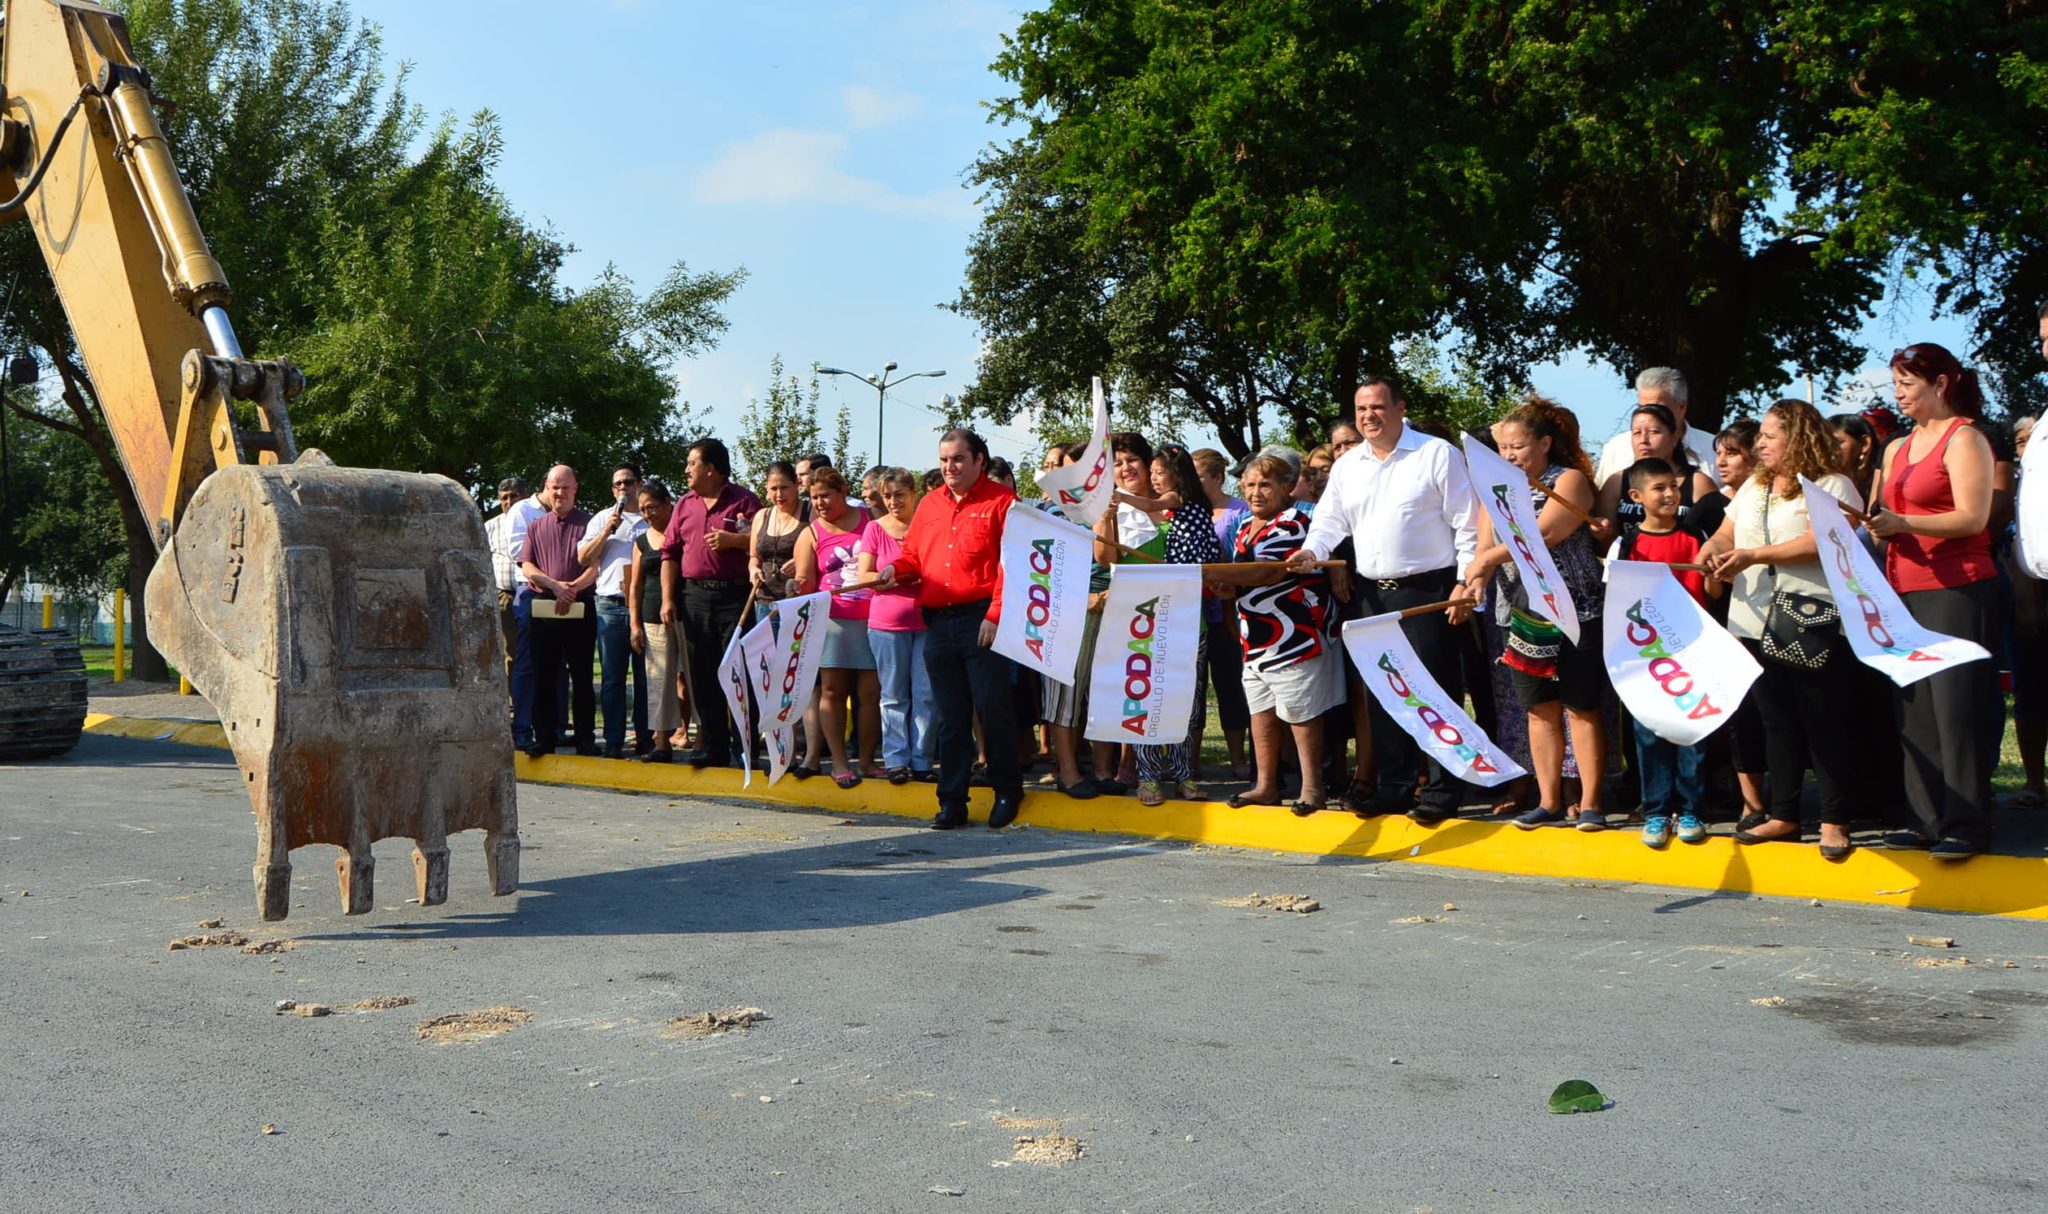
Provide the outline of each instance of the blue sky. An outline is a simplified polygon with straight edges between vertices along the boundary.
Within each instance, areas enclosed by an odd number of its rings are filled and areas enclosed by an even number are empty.
[[[982,106],[1005,86],[987,69],[1025,6],[996,0],[906,0],[900,3],[703,4],[642,0],[556,0],[550,4],[353,0],[356,15],[382,28],[388,61],[411,64],[409,94],[431,114],[464,118],[486,107],[499,115],[506,144],[497,179],[517,208],[577,246],[564,275],[569,286],[586,285],[609,261],[647,288],[677,259],[696,269],[747,267],[751,278],[729,303],[730,328],[719,348],[675,369],[683,394],[730,438],[748,399],[762,394],[773,354],[800,372],[814,362],[871,372],[894,360],[905,370],[945,369],[945,379],[916,379],[890,395],[885,461],[922,467],[932,455],[931,405],[972,380],[979,339],[971,323],[939,309],[956,296],[977,211],[962,175],[996,133]],[[1591,436],[1617,431],[1633,398],[1615,374],[1577,359],[1532,370],[1532,383],[1577,411]],[[1965,345],[1955,321],[1929,322],[1922,302],[1890,300],[1862,336],[1875,353],[1918,339]],[[849,405],[857,449],[874,453],[876,394],[863,383],[826,377],[824,405]],[[1031,459],[1037,445],[1024,426],[986,431],[996,453]]]

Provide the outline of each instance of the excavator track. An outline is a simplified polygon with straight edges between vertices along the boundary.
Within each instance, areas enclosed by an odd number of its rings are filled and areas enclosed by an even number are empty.
[[[87,680],[81,652],[75,637],[62,629],[22,630],[0,624],[0,760],[42,759],[63,756],[75,747],[81,735],[87,708]]]

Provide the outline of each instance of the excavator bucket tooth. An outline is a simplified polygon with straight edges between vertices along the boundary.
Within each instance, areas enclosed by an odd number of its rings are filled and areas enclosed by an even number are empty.
[[[343,910],[356,915],[374,908],[374,842],[389,838],[413,839],[417,896],[428,906],[446,901],[449,832],[484,830],[487,877],[495,895],[518,888],[518,826],[495,586],[478,511],[458,485],[438,476],[337,467],[313,451],[295,464],[223,466],[201,484],[148,580],[147,601],[157,644],[218,710],[257,819],[256,894],[264,919],[284,919],[290,906],[291,849],[318,842],[343,849],[336,862]]]

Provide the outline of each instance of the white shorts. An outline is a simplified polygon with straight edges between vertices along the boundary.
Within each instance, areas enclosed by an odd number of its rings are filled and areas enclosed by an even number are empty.
[[[1321,655],[1272,670],[1259,670],[1254,661],[1246,661],[1243,672],[1243,684],[1250,712],[1274,711],[1281,721],[1290,725],[1309,723],[1344,700],[1345,689],[1335,645],[1326,644]]]

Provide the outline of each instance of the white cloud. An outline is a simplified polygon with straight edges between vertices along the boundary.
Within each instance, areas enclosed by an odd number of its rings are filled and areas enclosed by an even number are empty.
[[[849,126],[853,129],[869,129],[888,125],[913,116],[922,109],[922,98],[910,93],[879,90],[857,85],[844,89],[842,96]]]
[[[851,143],[843,133],[799,128],[775,128],[726,145],[711,163],[693,176],[691,192],[696,201],[713,204],[810,204],[853,207],[888,214],[960,218],[974,214],[968,191],[950,185],[919,195],[903,194],[883,182],[851,174],[839,166]]]

